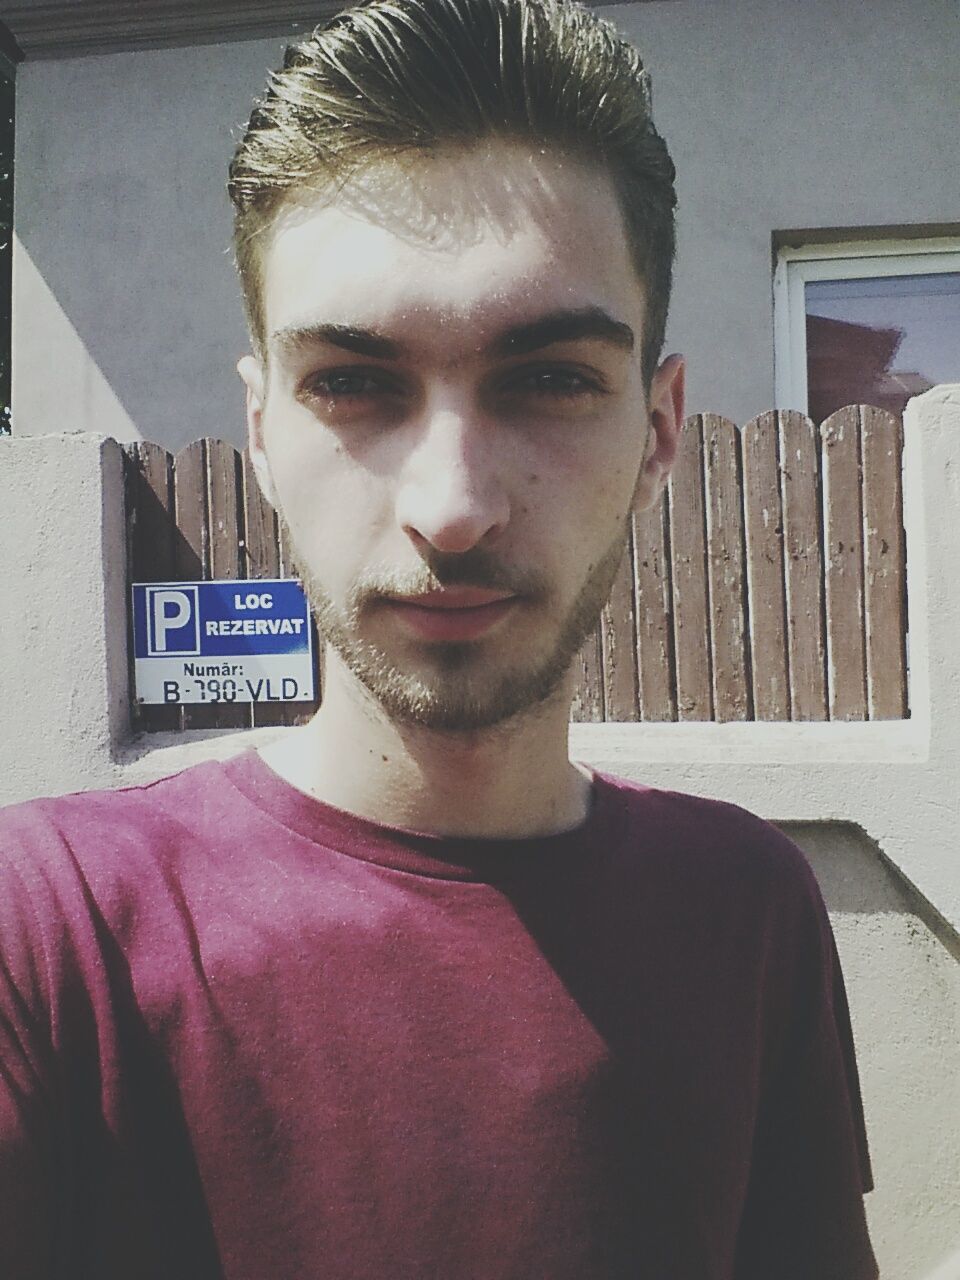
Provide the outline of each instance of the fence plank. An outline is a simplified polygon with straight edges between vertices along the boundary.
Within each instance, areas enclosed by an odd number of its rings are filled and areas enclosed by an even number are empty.
[[[315,616],[311,613],[311,627],[314,657],[314,672],[316,696],[313,703],[288,704],[286,708],[287,718],[284,722],[298,725],[307,723],[322,702],[324,659],[324,643],[318,632]],[[303,575],[296,561],[296,557],[285,527],[280,523],[279,534],[279,545],[282,576],[296,578],[302,580]]]
[[[153,442],[141,441],[124,446],[127,521],[129,534],[129,554],[128,569],[130,582],[165,582],[175,578],[172,461],[169,452]],[[135,729],[145,731],[173,730],[179,727],[181,717],[178,707],[141,706],[136,701],[131,634],[130,655],[131,722]]]
[[[232,444],[213,438],[206,440],[206,461],[209,567],[209,576],[213,579],[237,579],[245,576],[243,504],[240,458]],[[209,727],[226,728],[248,727],[253,722],[249,704],[217,704],[208,708],[199,706],[196,710],[198,718],[208,720]]]
[[[175,578],[180,581],[202,580],[209,577],[209,543],[207,513],[206,470],[206,441],[198,440],[189,444],[176,455],[173,462],[175,506],[177,530],[175,541]],[[181,707],[181,727],[185,729],[209,727],[201,708]]]
[[[209,559],[206,508],[205,441],[197,440],[187,445],[175,456],[173,463],[176,527],[174,563],[177,581],[203,580]]]
[[[717,721],[745,720],[751,718],[747,665],[744,595],[744,540],[739,451],[739,434],[734,423],[718,415],[706,414],[703,418],[705,503],[714,715]]]
[[[603,712],[605,720],[621,722],[638,720],[637,672],[637,653],[633,591],[633,544],[632,521],[628,529],[624,551],[610,595],[601,615],[601,648],[603,680]]]
[[[677,711],[679,721],[712,719],[704,507],[702,479],[702,418],[698,415],[687,419],[681,434],[678,458],[669,482],[671,570],[677,686]]]
[[[639,718],[646,721],[673,721],[677,719],[676,696],[676,679],[673,644],[670,562],[668,551],[669,498],[666,491],[654,509],[633,513],[634,572],[636,620]]]
[[[245,557],[243,553],[243,504],[240,486],[240,461],[234,446],[222,440],[207,439],[207,484],[208,534],[210,553],[210,578],[240,578],[245,576]]]
[[[595,722],[604,720],[603,690],[602,643],[599,623],[584,642],[575,661],[575,669],[578,673],[571,710],[571,719],[576,722]]]
[[[752,419],[742,430],[744,529],[746,551],[749,641],[754,718],[764,721],[790,720],[790,707],[786,636],[786,606],[783,549],[783,520],[778,475],[778,422],[776,412],[766,412]]]
[[[247,449],[243,450],[241,458],[244,519],[244,549],[247,577],[259,579],[274,579],[280,577],[280,561],[279,536],[275,513],[262,494]]]
[[[172,460],[168,452],[156,443],[141,441],[124,446],[127,479],[130,486],[129,498],[132,508],[129,524],[133,580],[147,582],[169,581],[173,570]]]
[[[781,489],[784,520],[789,671],[792,719],[797,720],[823,720],[827,718],[823,613],[821,540],[818,488],[818,435],[811,421],[796,410],[779,411]]]
[[[826,627],[830,718],[840,720],[861,720],[866,718],[866,683],[863,604],[863,546],[862,542],[859,409],[852,406],[835,411],[820,426],[823,464],[824,544]]]
[[[861,408],[861,434],[863,469],[863,506],[865,557],[866,657],[868,706],[870,719],[898,719],[907,716],[905,545],[902,514],[902,422],[888,411],[865,406]]]
[[[272,580],[281,576],[279,536],[275,512],[263,496],[256,478],[249,454],[245,448],[241,457],[244,522],[244,552],[246,560],[246,577]],[[257,727],[293,723],[301,704],[253,703],[251,707],[253,725]]]

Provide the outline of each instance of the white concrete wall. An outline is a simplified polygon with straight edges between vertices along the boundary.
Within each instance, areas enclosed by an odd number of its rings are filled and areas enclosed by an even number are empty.
[[[830,910],[846,975],[877,1187],[866,1206],[884,1280],[960,1280],[960,643],[960,385],[938,388],[910,404],[905,421],[904,495],[909,597],[911,719],[900,722],[801,724],[573,724],[572,755],[595,766],[656,785],[732,800],[783,826],[810,856]],[[0,804],[38,795],[149,780],[210,756],[231,754],[285,730],[130,736],[127,700],[123,493],[119,445],[97,434],[0,440],[0,537],[5,553],[0,590]]]
[[[0,804],[25,797],[116,783],[116,750],[130,730],[127,667],[125,524],[121,452],[117,443],[101,436],[80,434],[37,438],[0,437],[0,540],[4,557],[0,573]]]
[[[204,434],[241,439],[242,399],[233,366],[246,341],[229,253],[230,212],[224,189],[227,162],[268,68],[279,63],[282,39],[23,63],[18,72],[14,334],[14,431],[38,434],[69,428],[158,441],[173,449]],[[955,223],[960,216],[959,25],[955,0],[724,0],[655,0],[602,10],[641,46],[652,70],[656,116],[679,165],[680,254],[668,349],[686,351],[690,364],[690,411],[713,410],[741,422],[774,405],[771,236],[778,229]]]

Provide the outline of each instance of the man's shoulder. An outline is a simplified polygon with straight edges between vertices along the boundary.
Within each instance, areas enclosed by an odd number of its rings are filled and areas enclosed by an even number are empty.
[[[60,881],[93,881],[131,872],[154,849],[171,849],[196,826],[203,799],[224,785],[223,769],[215,762],[204,762],[163,778],[140,784],[31,799],[0,808],[0,875],[34,888],[52,890]]]
[[[3,831],[62,826],[75,830],[100,823],[102,819],[135,821],[138,815],[164,808],[190,795],[204,792],[222,781],[223,769],[220,761],[205,761],[148,781],[33,798],[0,807],[0,827]]]
[[[676,871],[697,874],[702,883],[719,877],[728,882],[733,878],[741,885],[748,881],[762,881],[765,886],[817,897],[819,891],[810,863],[801,849],[779,827],[736,803],[671,789],[651,786],[605,772],[599,776],[615,795],[620,812],[620,844],[629,854],[640,853]]]

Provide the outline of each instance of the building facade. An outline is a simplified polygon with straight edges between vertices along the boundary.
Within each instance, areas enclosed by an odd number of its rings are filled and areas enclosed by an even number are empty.
[[[602,9],[642,50],[652,75],[655,116],[679,169],[679,255],[667,347],[688,355],[689,410],[722,413],[739,424],[775,405],[822,413],[836,398],[898,406],[929,384],[960,380],[960,87],[960,20],[954,0],[808,1],[787,7],[778,0],[645,0]],[[94,429],[123,440],[147,438],[173,449],[206,434],[241,440],[243,397],[233,366],[247,344],[230,251],[230,210],[224,187],[227,163],[269,66],[278,64],[284,45],[323,16],[322,5],[143,3],[135,20],[127,4],[20,3],[4,15],[25,55],[18,74],[16,224],[13,306],[13,400],[15,433]],[[902,283],[884,287],[892,269]]]

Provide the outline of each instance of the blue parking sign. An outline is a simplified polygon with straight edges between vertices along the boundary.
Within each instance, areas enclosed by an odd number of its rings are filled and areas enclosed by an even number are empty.
[[[314,695],[313,646],[309,607],[301,584],[293,579],[257,580],[133,584],[133,630],[137,701],[150,705],[173,705],[193,703],[313,701]]]

